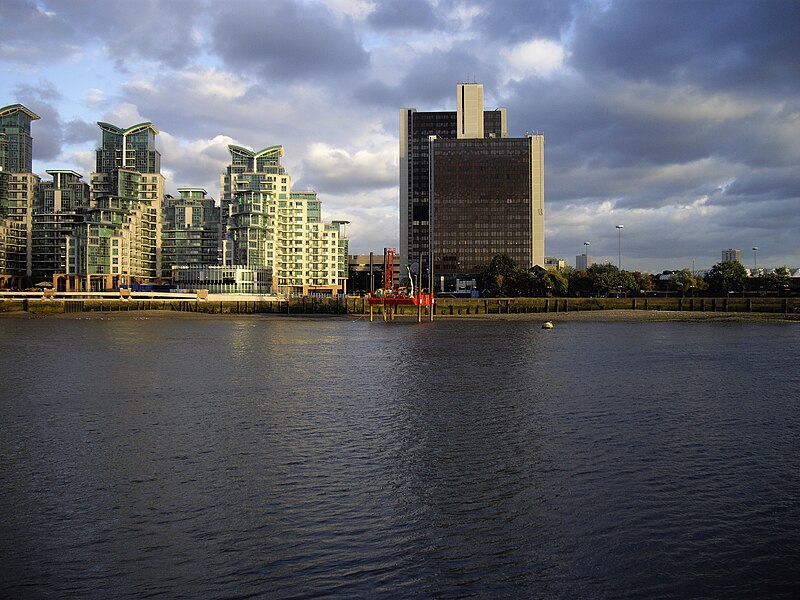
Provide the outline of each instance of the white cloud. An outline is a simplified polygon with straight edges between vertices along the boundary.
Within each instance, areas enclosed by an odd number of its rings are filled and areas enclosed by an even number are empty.
[[[675,122],[688,122],[707,121],[716,123],[745,118],[760,108],[762,104],[727,93],[709,93],[693,86],[683,86],[676,88],[638,82],[616,88],[617,92],[612,99],[612,103],[617,111],[632,116],[642,116],[661,120],[665,119]]]
[[[338,148],[322,142],[318,142],[310,145],[304,159],[303,180],[321,187],[336,189],[353,189],[367,187],[385,187],[394,186],[397,181],[397,160],[396,151],[386,149],[375,152],[366,150],[360,150],[352,153],[342,148]]]
[[[123,90],[127,93],[132,93],[153,92],[157,91],[153,81],[141,78],[132,80],[131,80],[123,84]]]
[[[248,91],[250,84],[237,75],[211,68],[188,70],[181,74],[181,79],[184,85],[188,88],[187,92],[189,96],[196,95],[219,98],[225,100],[233,100],[241,97]]]
[[[96,108],[103,104],[106,100],[106,96],[104,91],[100,89],[95,88],[91,88],[84,91],[83,100],[85,104],[92,108]]]
[[[375,2],[371,0],[322,0],[322,4],[326,5],[331,11],[335,15],[339,18],[348,17],[358,21],[364,20],[368,15],[374,11],[375,7]]]
[[[531,76],[547,76],[562,68],[564,63],[565,55],[565,50],[560,44],[546,39],[533,39],[500,51],[505,62],[504,67],[506,81],[519,81]]]
[[[158,137],[157,146],[163,157],[168,157],[161,168],[167,179],[168,192],[175,194],[179,187],[201,187],[207,190],[209,196],[219,199],[219,176],[224,170],[230,159],[228,145],[236,142],[231,138],[222,134],[210,139],[181,140],[162,130]]]
[[[456,5],[451,7],[448,14],[448,17],[457,21],[463,29],[467,29],[471,28],[472,23],[483,15],[485,10],[481,5],[477,4],[457,3]]]
[[[347,228],[350,253],[355,254],[374,252],[381,253],[384,247],[396,247],[399,232],[398,221],[398,212],[396,191],[391,189],[380,189],[344,194],[321,194],[319,197],[322,202],[322,219],[327,222],[334,220],[346,220],[350,222]]]
[[[124,102],[117,105],[105,114],[102,120],[108,123],[113,124],[119,127],[126,128],[136,124],[149,121],[143,118],[139,112],[138,107],[130,103]]]

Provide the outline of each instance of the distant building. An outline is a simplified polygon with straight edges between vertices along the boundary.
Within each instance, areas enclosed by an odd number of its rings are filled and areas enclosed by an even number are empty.
[[[485,269],[496,254],[508,254],[522,269],[544,264],[544,136],[530,135],[523,138],[508,138],[506,110],[484,111],[482,84],[457,84],[457,110],[450,112],[419,112],[415,109],[401,109],[400,114],[400,255],[401,266],[421,261],[427,266],[432,255],[435,280],[445,277],[451,287],[460,275],[476,274]]]
[[[386,282],[385,278],[388,271],[387,263],[389,254],[388,249],[384,248],[382,253],[376,253],[353,255],[348,255],[348,293],[368,293],[383,288],[398,285],[401,276],[407,277],[407,272],[401,272],[399,255],[393,254],[393,263],[394,282]]]
[[[180,199],[166,196],[160,155],[154,143],[159,132],[149,121],[124,128],[98,121],[102,138],[96,150],[96,167],[86,184],[79,173],[67,170],[49,170],[52,180],[43,182],[32,171],[31,122],[40,117],[20,104],[0,108],[0,287],[24,288],[40,282],[51,282],[61,291],[106,291],[133,284],[158,284],[173,277],[176,266],[183,269],[177,277],[199,283],[239,286],[234,291],[272,291],[289,295],[314,294],[330,295],[346,292],[348,274],[346,221],[336,220],[326,223],[321,220],[321,202],[314,191],[292,191],[291,178],[282,165],[283,147],[273,146],[258,152],[231,145],[231,164],[221,178],[221,207],[200,188],[179,188]]]
[[[721,251],[721,258],[722,262],[728,262],[730,261],[741,262],[741,251],[737,249],[729,249]]]
[[[586,270],[593,265],[593,260],[591,255],[586,254],[576,255],[576,270],[580,271],[582,270]]]
[[[566,260],[564,259],[553,257],[545,257],[544,265],[543,266],[547,269],[555,269],[560,271],[566,268]]]

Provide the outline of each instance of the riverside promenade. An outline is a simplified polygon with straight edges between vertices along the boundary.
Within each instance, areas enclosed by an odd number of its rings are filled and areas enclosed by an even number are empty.
[[[725,315],[756,315],[800,321],[800,297],[739,297],[706,297],[566,298],[436,298],[434,318],[506,317],[521,318],[525,316],[547,315],[549,319],[590,318],[594,319],[625,318],[667,320],[679,315],[683,318],[721,318]],[[51,293],[0,293],[0,313],[40,315],[78,313],[126,313],[144,311],[158,311],[211,314],[243,314],[368,316],[370,311],[369,301],[364,297],[330,298],[309,297],[284,299],[273,296],[147,293],[122,296],[112,294],[63,296]],[[386,316],[396,319],[417,318],[417,306],[397,306],[393,315]],[[383,305],[373,305],[374,318],[383,320]],[[430,318],[429,307],[423,307],[423,319]]]

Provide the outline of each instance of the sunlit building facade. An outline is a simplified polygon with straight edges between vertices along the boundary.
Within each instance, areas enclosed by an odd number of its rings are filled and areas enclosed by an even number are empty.
[[[277,145],[257,152],[230,145],[231,163],[221,178],[220,206],[200,188],[179,188],[180,198],[167,197],[159,152],[155,144],[158,131],[149,121],[125,128],[98,121],[102,139],[95,152],[96,165],[87,185],[80,174],[69,170],[47,170],[52,179],[42,182],[32,171],[31,121],[40,118],[20,104],[0,108],[0,286],[21,288],[49,281],[62,291],[106,291],[133,284],[164,283],[172,279],[176,266],[183,268],[179,277],[223,285],[236,283],[238,291],[275,292],[292,295],[315,293],[329,295],[347,291],[347,254],[346,221],[322,222],[321,203],[314,191],[292,191],[291,178],[281,163],[283,148]],[[195,268],[216,267],[206,272]]]
[[[162,273],[161,264],[161,216],[162,200],[165,195],[165,180],[160,171],[160,154],[155,147],[155,137],[159,131],[150,123],[141,123],[125,129],[98,121],[102,134],[101,146],[96,150],[96,171],[91,174],[90,201],[85,213],[85,218],[72,242],[75,247],[75,262],[67,283],[67,289],[107,290],[130,284],[160,282]]]
[[[222,253],[225,266],[263,267],[272,269],[274,292],[287,295],[303,295],[316,292],[334,295],[345,290],[347,277],[347,242],[343,222],[323,223],[321,219],[321,203],[314,191],[292,191],[291,177],[280,162],[285,153],[282,146],[273,146],[257,151],[230,145],[231,163],[220,177],[222,218],[225,229]]]
[[[32,259],[31,244],[34,202],[40,178],[32,172],[33,139],[31,133],[31,123],[41,117],[19,103],[0,108],[0,186],[0,218],[2,222],[0,229],[0,273],[6,282],[12,278],[29,281],[32,276]]]
[[[5,170],[12,173],[32,173],[33,141],[31,133],[31,122],[40,118],[37,114],[20,104],[14,104],[0,108],[0,133],[4,134],[5,140],[4,147],[0,154],[5,154],[4,161]]]

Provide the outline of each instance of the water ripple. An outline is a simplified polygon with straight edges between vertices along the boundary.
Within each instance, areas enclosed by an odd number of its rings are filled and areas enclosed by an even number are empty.
[[[797,597],[800,592],[800,473],[796,400],[800,332],[791,326],[702,323],[565,323],[549,332],[525,322],[378,323],[250,318],[140,321],[0,320],[0,352],[19,361],[3,363],[0,493],[2,566],[0,595],[10,597],[332,598],[375,597],[406,598],[640,598]]]

